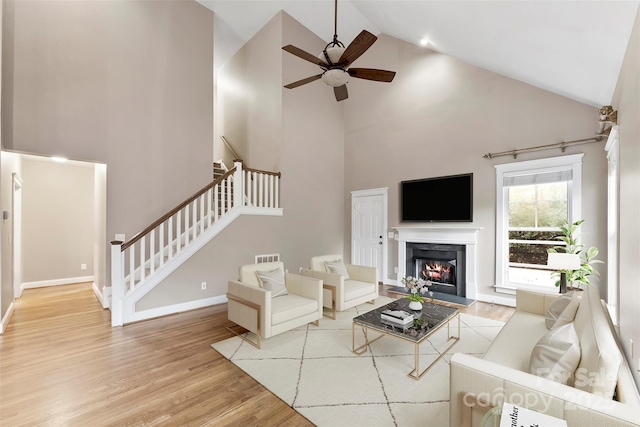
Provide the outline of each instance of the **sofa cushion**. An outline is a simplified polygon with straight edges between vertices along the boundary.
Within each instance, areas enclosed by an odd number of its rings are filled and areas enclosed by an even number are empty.
[[[285,283],[285,278],[284,271],[280,266],[276,269],[271,271],[260,271],[256,270],[256,274],[261,288],[271,291],[272,298],[283,296],[288,294],[288,292]]]
[[[288,295],[272,299],[271,305],[272,317],[271,321],[273,326],[314,312],[318,310],[318,302],[312,299],[293,294],[288,294]]]
[[[324,263],[326,261],[335,261],[343,258],[341,254],[329,254],[327,255],[315,256],[310,259],[310,268],[311,270],[328,272]]]
[[[546,328],[543,315],[518,310],[512,316],[502,329],[489,348],[483,356],[483,359],[525,372],[529,372],[529,361],[533,348],[536,344],[548,331]]]
[[[547,329],[554,329],[567,324],[573,321],[575,317],[579,304],[579,300],[575,292],[565,294],[559,297],[551,303],[545,314],[545,322]]]
[[[529,373],[564,384],[573,376],[580,360],[581,352],[578,337],[572,322],[552,329],[540,339],[534,347],[530,357]]]
[[[580,343],[582,354],[581,360],[575,373],[575,383],[570,385],[582,390],[608,398],[612,398],[616,386],[618,374],[622,361],[622,357],[614,337],[615,332],[609,326],[608,314],[601,303],[598,286],[592,284],[586,287],[575,318],[574,324]]]
[[[342,259],[338,259],[334,261],[324,261],[326,271],[330,273],[339,275],[344,277],[344,280],[349,280],[350,278],[345,265]]]
[[[347,301],[364,296],[371,293],[375,292],[375,284],[369,283],[353,280],[344,280],[344,300]]]
[[[260,283],[257,276],[255,272],[258,271],[272,271],[278,268],[282,268],[284,271],[284,266],[283,262],[270,262],[257,264],[253,264],[245,265],[241,266],[239,273],[239,280],[245,284],[260,287]]]

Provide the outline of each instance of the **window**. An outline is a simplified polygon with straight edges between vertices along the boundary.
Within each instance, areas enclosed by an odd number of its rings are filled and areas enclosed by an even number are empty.
[[[582,154],[500,165],[496,166],[497,173],[496,240],[496,288],[498,292],[514,293],[517,287],[540,287],[555,288],[555,279],[551,277],[551,271],[547,266],[547,249],[562,244],[556,237],[559,232],[559,227],[566,221],[572,222],[580,218],[580,199]]]

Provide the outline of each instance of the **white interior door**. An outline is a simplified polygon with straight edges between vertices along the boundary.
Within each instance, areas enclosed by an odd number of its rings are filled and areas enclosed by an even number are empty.
[[[386,268],[387,252],[387,240],[386,236],[387,222],[387,188],[357,191],[352,192],[352,245],[351,264],[378,267],[378,281],[383,281],[387,276]]]

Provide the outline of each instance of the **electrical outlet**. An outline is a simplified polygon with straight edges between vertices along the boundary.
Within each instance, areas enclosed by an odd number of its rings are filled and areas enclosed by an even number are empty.
[[[80,270],[81,268],[81,270],[85,270],[87,269],[87,265],[85,264],[81,264]]]
[[[207,282],[202,282],[201,285],[201,290],[206,290],[207,286]]]
[[[398,267],[394,267],[394,273],[396,273],[397,275],[398,271]]]

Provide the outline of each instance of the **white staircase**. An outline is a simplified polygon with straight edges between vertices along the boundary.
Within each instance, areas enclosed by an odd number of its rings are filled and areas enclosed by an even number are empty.
[[[279,206],[279,186],[280,174],[276,173],[244,168],[242,161],[236,161],[233,168],[218,177],[211,183],[126,242],[115,241],[111,243],[111,277],[110,302],[112,326],[118,326],[147,318],[135,311],[135,304],[146,294],[238,217],[243,214],[262,215],[282,215],[282,210]]]

